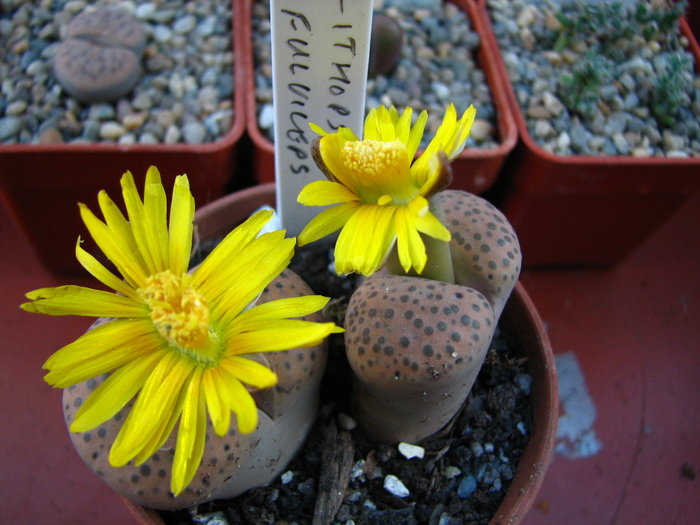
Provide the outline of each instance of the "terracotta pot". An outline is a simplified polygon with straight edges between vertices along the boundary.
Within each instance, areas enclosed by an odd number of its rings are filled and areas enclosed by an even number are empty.
[[[492,49],[482,45],[477,54],[477,62],[484,73],[491,92],[497,116],[498,139],[500,143],[495,149],[466,149],[452,164],[454,179],[452,188],[465,190],[475,194],[483,193],[493,185],[506,158],[514,148],[517,141],[517,134],[515,123],[501,85],[501,81],[494,67],[491,55]],[[254,144],[254,172],[257,181],[261,183],[272,182],[275,176],[274,163],[274,144],[263,134],[258,125],[258,112],[255,88],[255,64],[251,45],[246,54],[248,68],[246,101],[247,111],[247,131]],[[481,35],[483,22],[477,14],[476,6],[465,0],[449,0],[467,13],[475,31]],[[243,16],[245,21],[243,30],[247,32],[247,40],[252,43],[251,7],[255,0],[245,0]]]
[[[142,185],[148,167],[155,164],[160,170],[166,190],[171,189],[175,176],[184,173],[189,175],[196,203],[201,206],[223,195],[235,172],[236,146],[244,131],[243,64],[238,12],[240,0],[233,0],[234,50],[235,55],[234,86],[234,121],[229,132],[219,140],[206,144],[192,145],[181,143],[170,145],[125,145],[102,143],[88,144],[0,145],[0,196],[30,240],[44,266],[55,273],[72,273],[83,271],[74,256],[75,243],[79,234],[90,245],[91,240],[78,214],[76,202],[83,202],[96,208],[96,194],[103,188],[112,196],[120,195],[119,176],[129,169],[135,177],[137,186]]]
[[[506,524],[515,525],[523,519],[533,504],[551,458],[556,433],[558,417],[558,386],[553,353],[543,325],[533,303],[522,285],[518,282],[502,314],[500,324],[512,340],[512,344],[520,346],[528,359],[529,371],[533,379],[533,433],[519,464],[518,470],[513,479],[510,488],[490,525]],[[229,195],[200,209],[194,218],[201,239],[224,235],[241,222],[252,212],[264,204],[275,206],[274,184],[265,184]],[[152,525],[165,525],[157,511],[140,506],[122,498],[125,504],[138,523]]]
[[[506,215],[518,234],[524,256],[524,267],[555,265],[607,266],[621,261],[638,246],[700,187],[700,158],[638,158],[630,156],[608,157],[586,156],[562,156],[550,154],[538,145],[528,131],[523,113],[516,98],[491,25],[486,1],[481,1],[479,11],[485,31],[485,45],[494,49],[495,63],[516,121],[520,140],[503,173],[504,192],[497,197],[497,204]],[[685,20],[681,19],[680,30],[690,41],[695,60],[696,72],[700,72],[700,50]]]

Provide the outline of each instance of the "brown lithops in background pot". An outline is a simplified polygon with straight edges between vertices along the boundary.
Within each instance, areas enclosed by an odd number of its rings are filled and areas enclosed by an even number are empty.
[[[168,222],[166,196],[156,168],[148,170],[143,201],[129,172],[121,179],[127,218],[104,192],[98,195],[104,223],[82,204],[80,212],[91,236],[120,273],[119,278],[77,244],[76,257],[91,274],[116,293],[75,286],[38,289],[26,295],[32,301],[21,305],[26,311],[56,315],[85,315],[104,319],[80,338],[56,352],[46,361],[47,383],[65,389],[64,411],[76,448],[87,464],[108,484],[127,498],[149,507],[165,509],[182,508],[215,498],[230,497],[271,480],[286,464],[304,440],[317,411],[319,385],[326,359],[323,341],[329,334],[340,331],[334,324],[316,322],[328,298],[313,295],[300,278],[285,270],[294,251],[295,239],[286,239],[283,230],[260,234],[272,212],[259,211],[227,235],[195,270],[188,271],[193,237],[194,204],[186,175],[176,179]]]
[[[451,106],[434,138],[421,157],[413,161],[427,117],[424,111],[413,124],[410,108],[400,116],[395,109],[381,107],[367,115],[363,141],[344,129],[322,136],[315,145],[315,155],[330,180],[311,183],[300,193],[299,202],[310,205],[334,205],[314,218],[300,236],[300,244],[311,242],[342,227],[335,249],[337,272],[356,272],[369,276],[353,294],[345,318],[345,349],[354,375],[353,404],[358,422],[372,440],[387,442],[418,442],[438,432],[452,420],[462,406],[483,363],[503,308],[517,281],[522,261],[517,238],[504,215],[484,199],[461,191],[445,190],[451,179],[449,161],[462,151],[474,118],[473,106],[459,119]]]

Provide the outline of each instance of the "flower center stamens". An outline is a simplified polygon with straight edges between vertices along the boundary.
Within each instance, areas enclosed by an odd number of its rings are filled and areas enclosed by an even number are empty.
[[[174,275],[169,269],[157,274],[149,276],[145,287],[138,290],[141,296],[150,309],[150,316],[160,335],[173,345],[182,349],[204,349],[209,346],[209,307],[206,298],[198,291],[190,285],[190,276],[186,274],[181,276]]]
[[[409,171],[410,166],[405,144],[399,140],[388,141],[371,140],[347,141],[340,152],[341,161],[357,176],[357,185],[356,190],[364,202],[383,205],[392,202],[396,204],[404,204],[414,196],[415,190],[410,182]]]

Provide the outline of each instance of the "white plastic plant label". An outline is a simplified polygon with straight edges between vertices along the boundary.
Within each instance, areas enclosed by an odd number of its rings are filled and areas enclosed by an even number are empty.
[[[315,123],[329,133],[341,126],[348,127],[360,138],[363,124],[373,4],[373,0],[271,0],[271,16],[273,87],[275,114],[275,167],[277,190],[277,209],[283,226],[290,236],[296,236],[319,211],[318,207],[304,207],[297,203],[297,197],[302,188],[310,182],[324,178],[311,157],[310,145],[317,135],[310,128],[309,123]]]

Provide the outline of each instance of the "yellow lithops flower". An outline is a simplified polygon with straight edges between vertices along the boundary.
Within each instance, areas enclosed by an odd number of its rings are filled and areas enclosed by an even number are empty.
[[[445,163],[441,158],[443,154],[450,161],[462,152],[475,117],[475,109],[472,105],[458,120],[455,107],[450,105],[436,134],[420,157],[414,161],[427,122],[427,112],[423,111],[412,126],[412,109],[408,108],[399,116],[397,109],[380,106],[370,111],[365,121],[363,140],[358,139],[348,128],[340,128],[334,133],[327,133],[317,126],[312,128],[322,136],[318,147],[321,159],[320,166],[329,179],[310,183],[299,194],[298,201],[304,205],[319,206],[333,205],[311,220],[298,237],[300,246],[312,242],[341,229],[335,248],[335,262],[337,273],[355,272],[368,276],[381,268],[395,245],[400,263],[406,274],[412,269],[421,274],[427,262],[426,248],[420,233],[443,241],[450,241],[450,233],[429,209],[428,197],[445,187]]]
[[[143,463],[162,446],[179,421],[171,485],[172,492],[177,495],[189,484],[202,460],[208,414],[216,434],[223,436],[229,429],[233,411],[239,432],[250,433],[257,427],[258,413],[249,389],[272,387],[277,383],[276,373],[256,360],[254,354],[318,345],[327,335],[341,330],[331,323],[316,323],[295,319],[322,309],[329,299],[319,296],[306,296],[254,305],[264,288],[288,265],[294,251],[295,239],[285,239],[283,230],[259,235],[273,212],[260,211],[230,233],[194,271],[188,273],[193,234],[194,202],[186,175],[176,177],[168,222],[166,196],[156,167],[147,172],[144,199],[140,198],[131,173],[126,173],[121,180],[127,218],[103,190],[98,201],[105,220],[100,220],[84,205],[80,204],[81,217],[99,247],[122,275],[118,277],[79,246],[75,246],[78,260],[96,278],[116,293],[71,285],[40,289],[26,294],[31,301],[22,305],[26,311],[54,315],[76,315],[112,318],[56,352],[46,362],[46,382],[61,389],[109,372],[110,376],[82,403],[69,430],[82,433],[98,426],[116,415],[133,397],[138,396],[111,449],[109,459],[113,466]]]

